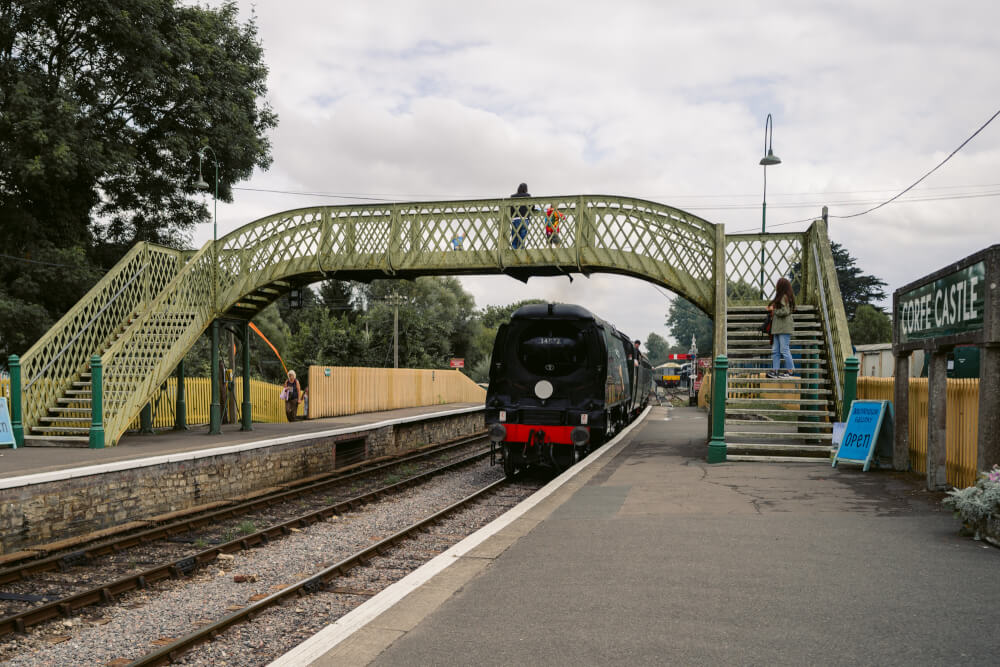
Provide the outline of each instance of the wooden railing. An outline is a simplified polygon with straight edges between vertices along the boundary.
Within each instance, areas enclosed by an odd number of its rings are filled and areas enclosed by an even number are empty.
[[[974,485],[977,474],[977,448],[979,379],[947,379],[946,467],[948,483],[959,488]],[[913,471],[922,474],[926,473],[927,440],[928,430],[928,378],[911,378],[909,392],[909,422],[910,460]],[[858,399],[894,400],[894,378],[858,377]]]
[[[450,403],[484,403],[486,391],[458,370],[394,369],[378,368],[309,366],[309,418],[335,416]]]

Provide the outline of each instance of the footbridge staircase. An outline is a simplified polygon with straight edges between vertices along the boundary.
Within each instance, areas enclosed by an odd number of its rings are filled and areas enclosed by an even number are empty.
[[[92,290],[20,359],[20,391],[14,396],[23,422],[24,445],[113,446],[198,339],[217,317],[251,320],[263,308],[293,288],[327,278],[368,281],[377,278],[412,278],[424,275],[506,274],[525,281],[528,277],[609,272],[633,276],[658,284],[685,297],[715,320],[714,348],[717,355],[739,346],[727,333],[727,319],[738,320],[732,307],[761,307],[763,300],[746,299],[747,285],[772,284],[779,275],[793,275],[802,301],[817,315],[827,375],[835,377],[851,349],[824,222],[818,220],[803,234],[726,235],[723,228],[678,209],[645,200],[617,196],[577,195],[516,200],[532,210],[523,242],[511,244],[518,228],[511,200],[479,200],[320,207],[292,210],[257,220],[196,251],[180,251],[144,243],[137,244]],[[557,239],[546,235],[544,212],[550,206],[564,214]],[[92,396],[89,369],[96,355],[104,372],[101,396]],[[102,420],[104,436],[100,445],[88,438],[96,419]],[[835,397],[823,413],[841,409]]]

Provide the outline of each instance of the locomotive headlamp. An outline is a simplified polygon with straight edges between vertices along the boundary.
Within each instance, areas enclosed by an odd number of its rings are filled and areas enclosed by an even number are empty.
[[[502,442],[506,436],[506,429],[501,423],[493,423],[488,430],[488,437],[493,442]]]
[[[541,380],[536,383],[534,388],[536,396],[540,399],[545,400],[552,396],[554,389],[552,383],[547,380]]]
[[[573,428],[570,434],[570,437],[574,445],[579,446],[586,444],[589,440],[589,430],[581,426],[578,426]]]

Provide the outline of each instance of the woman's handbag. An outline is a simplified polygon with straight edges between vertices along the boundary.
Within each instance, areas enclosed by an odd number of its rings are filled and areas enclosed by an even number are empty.
[[[759,329],[761,333],[766,335],[770,335],[771,331],[773,318],[773,315],[769,310],[764,320]]]
[[[284,387],[281,391],[279,395],[279,399],[282,400],[288,400],[289,396],[289,389],[288,387]]]

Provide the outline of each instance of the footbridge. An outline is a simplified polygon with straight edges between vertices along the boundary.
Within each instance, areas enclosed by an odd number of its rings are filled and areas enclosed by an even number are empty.
[[[144,243],[137,244],[92,290],[19,360],[13,359],[15,430],[23,430],[26,444],[113,445],[207,328],[222,317],[250,320],[263,308],[293,288],[327,278],[362,280],[440,275],[506,274],[525,281],[531,276],[609,272],[633,276],[660,285],[685,297],[715,320],[714,353],[723,356],[734,342],[727,334],[727,310],[737,304],[762,305],[758,285],[771,286],[779,275],[792,275],[801,301],[815,307],[820,316],[826,373],[837,373],[851,349],[824,222],[818,221],[802,233],[725,235],[724,227],[672,207],[645,200],[617,196],[577,195],[573,196],[314,207],[288,211],[257,220],[196,251],[180,251]],[[557,238],[546,234],[545,210],[551,207],[562,213]],[[91,367],[102,368],[101,392],[92,395]],[[528,206],[530,216],[518,216],[515,207]]]

